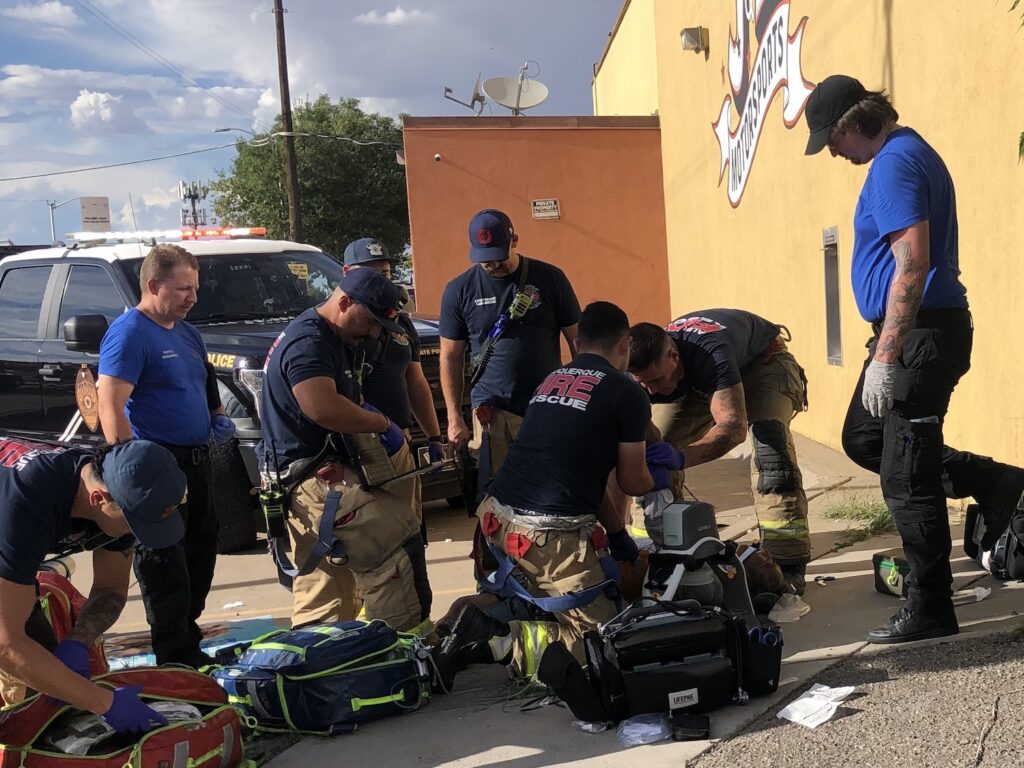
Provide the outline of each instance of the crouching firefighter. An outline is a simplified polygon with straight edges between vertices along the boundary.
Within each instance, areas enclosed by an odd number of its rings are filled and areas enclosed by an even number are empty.
[[[781,566],[788,591],[802,595],[805,587],[805,570],[810,558],[810,540],[807,519],[807,501],[790,429],[792,418],[807,408],[806,380],[802,369],[787,348],[788,330],[753,314],[739,309],[709,309],[678,318],[663,329],[651,323],[640,323],[632,328],[630,369],[652,396],[653,424],[664,439],[681,451],[671,469],[676,471],[675,483],[682,483],[682,469],[718,459],[746,440],[748,425],[753,438],[752,489],[762,548]],[[676,486],[677,497],[682,497],[682,487]]]
[[[386,331],[401,333],[394,320],[405,301],[405,293],[380,273],[361,269],[347,274],[325,302],[302,313],[289,324],[268,352],[261,400],[263,475],[261,501],[268,518],[268,537],[283,582],[293,590],[293,625],[354,619],[364,608],[367,619],[381,619],[400,631],[424,632],[428,629],[431,598],[419,522],[409,504],[380,485],[374,476],[382,464],[393,472],[389,459],[405,446],[403,430],[370,405],[360,406],[359,382],[362,365],[358,348]],[[290,534],[294,567],[285,554],[286,537]]]
[[[625,372],[629,354],[629,326],[626,314],[612,303],[594,302],[582,312],[574,361],[548,375],[535,391],[526,410],[521,430],[477,511],[482,531],[500,568],[479,586],[486,591],[506,590],[551,614],[551,620],[500,622],[470,603],[462,610],[434,654],[442,690],[450,690],[455,674],[470,663],[499,662],[511,665],[514,675],[537,676],[547,646],[559,640],[584,664],[583,635],[617,614],[616,561],[635,562],[638,549],[612,506],[601,503],[608,483],[615,481],[627,495],[640,495],[652,490],[655,484],[645,462],[645,438],[650,412],[648,396]]]

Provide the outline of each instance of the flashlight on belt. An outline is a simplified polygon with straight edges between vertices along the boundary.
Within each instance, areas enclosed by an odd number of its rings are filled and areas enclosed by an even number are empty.
[[[286,508],[287,494],[274,482],[267,488],[261,489],[258,496],[260,505],[265,518],[268,538],[274,539],[286,537]]]

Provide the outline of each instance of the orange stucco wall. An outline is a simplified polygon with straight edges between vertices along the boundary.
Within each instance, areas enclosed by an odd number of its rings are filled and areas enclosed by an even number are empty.
[[[437,314],[445,283],[469,267],[467,226],[474,212],[484,208],[499,208],[509,215],[520,238],[518,252],[562,267],[573,285],[582,306],[597,299],[615,302],[627,312],[631,321],[668,322],[669,300],[660,135],[657,118],[502,118],[405,118],[404,136],[417,311]],[[561,219],[533,220],[531,199],[559,198]]]

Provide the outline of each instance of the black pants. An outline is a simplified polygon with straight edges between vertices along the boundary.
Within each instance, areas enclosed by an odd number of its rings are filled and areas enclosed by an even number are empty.
[[[943,439],[943,423],[953,390],[963,374],[970,368],[973,328],[968,310],[921,311],[916,326],[909,332],[897,365],[893,410],[883,418],[872,417],[862,405],[863,370],[850,403],[843,429],[843,447],[848,456],[863,468],[879,473],[882,492],[900,535],[911,572],[908,581],[908,603],[919,610],[946,610],[951,604],[951,541],[946,499],[972,497],[985,504],[986,490],[990,490],[1009,467],[989,458],[945,446]],[[878,337],[877,333],[869,342],[865,370],[874,356]]]
[[[181,663],[193,665],[201,661],[199,648],[202,635],[197,622],[203,611],[213,578],[217,551],[217,523],[210,497],[210,465],[205,445],[200,449],[165,446],[174,454],[179,466],[187,478],[187,500],[179,508],[185,520],[186,528],[184,539],[175,546],[159,549],[136,546],[134,568],[142,595],[157,663]]]

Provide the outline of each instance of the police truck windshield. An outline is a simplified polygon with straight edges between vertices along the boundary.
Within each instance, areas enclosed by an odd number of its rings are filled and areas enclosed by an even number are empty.
[[[243,253],[199,255],[199,287],[196,304],[188,314],[188,322],[198,324],[250,320],[264,320],[295,316],[326,299],[342,277],[342,265],[324,253],[313,251],[287,251],[274,253]],[[131,284],[137,287],[142,259],[126,259],[121,262]]]

